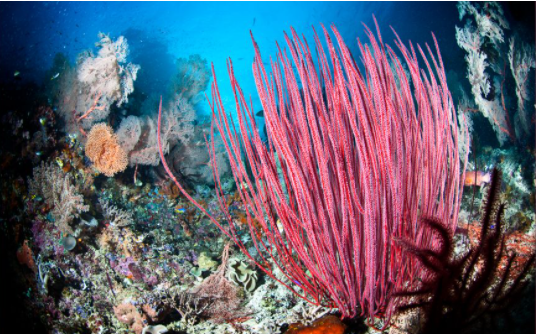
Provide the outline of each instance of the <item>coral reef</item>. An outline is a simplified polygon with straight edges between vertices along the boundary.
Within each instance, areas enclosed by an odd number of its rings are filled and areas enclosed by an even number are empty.
[[[441,58],[429,48],[405,47],[397,36],[398,52],[366,28],[369,41],[358,43],[361,58],[353,58],[337,30],[321,29],[327,40],[308,45],[292,30],[269,71],[255,42],[254,77],[259,93],[261,108],[240,89],[231,60],[228,64],[234,94],[224,96],[208,63],[200,54],[179,58],[174,69],[170,49],[150,34],[128,31],[132,54],[125,38],[101,34],[94,50],[67,49],[57,55],[41,84],[25,83],[20,72],[0,87],[0,230],[1,267],[5,270],[2,314],[26,333],[172,334],[379,333],[406,334],[449,331],[459,333],[498,322],[492,330],[523,334],[534,329],[535,180],[532,135],[534,49],[514,23],[499,3],[463,3],[458,6],[464,24],[456,34],[469,63],[466,74],[463,58],[457,64],[464,71],[448,73],[450,89],[458,90],[450,97]],[[482,128],[494,137],[488,119],[506,144],[499,148],[494,140],[481,145]],[[199,102],[212,79],[210,115],[204,114]],[[495,166],[503,170],[501,187],[491,173]],[[467,74],[474,86],[469,89],[457,78]],[[234,97],[238,100],[230,115],[223,108]],[[461,161],[471,153],[467,174]],[[506,315],[514,313],[513,326]],[[140,57],[143,48],[153,48]]]

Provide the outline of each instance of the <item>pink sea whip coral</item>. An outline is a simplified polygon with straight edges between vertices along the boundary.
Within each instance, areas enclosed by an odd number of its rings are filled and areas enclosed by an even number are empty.
[[[355,317],[359,309],[370,318],[385,315],[389,318],[394,308],[391,297],[393,292],[429,274],[417,260],[405,256],[393,239],[415,240],[434,249],[440,240],[421,225],[418,215],[437,217],[448,223],[451,234],[456,225],[462,189],[463,172],[458,151],[458,126],[451,96],[447,88],[444,67],[435,38],[437,58],[426,45],[431,63],[421,48],[417,47],[427,70],[420,69],[415,48],[404,46],[398,36],[395,42],[407,66],[406,70],[390,45],[384,45],[378,30],[378,42],[372,32],[365,26],[370,45],[364,45],[358,40],[363,65],[360,69],[336,29],[332,26],[338,48],[322,25],[327,47],[326,52],[315,30],[315,46],[319,55],[316,66],[305,38],[301,39],[292,28],[292,37],[285,34],[288,50],[279,49],[276,60],[271,60],[272,75],[267,74],[256,42],[253,71],[266,122],[267,141],[261,140],[252,105],[248,104],[234,74],[232,61],[228,60],[228,69],[236,103],[238,130],[224,109],[215,72],[212,87],[213,137],[216,128],[221,135],[246,216],[252,240],[259,256],[253,258],[237,234],[237,229],[224,198],[217,163],[212,165],[220,207],[228,227],[214,218],[182,188],[170,171],[161,151],[164,167],[184,195],[209,217],[262,270],[274,279],[274,268],[278,267],[293,284],[281,282],[298,295],[312,303],[338,308],[344,317]],[[215,162],[214,138],[208,148]]]

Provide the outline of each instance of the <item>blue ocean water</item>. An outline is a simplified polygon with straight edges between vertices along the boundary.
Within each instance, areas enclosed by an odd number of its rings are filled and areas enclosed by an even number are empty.
[[[79,53],[92,47],[97,40],[97,34],[102,31],[114,38],[125,35],[131,49],[131,60],[142,67],[136,88],[147,93],[160,93],[164,91],[174,70],[174,62],[176,58],[197,54],[214,64],[217,76],[225,83],[222,87],[225,96],[230,92],[227,77],[226,59],[231,58],[234,62],[236,74],[244,91],[256,98],[251,66],[254,52],[249,32],[251,31],[260,47],[266,63],[276,54],[276,41],[284,45],[283,31],[290,33],[291,26],[313,43],[312,25],[319,31],[321,23],[327,26],[334,23],[353,53],[358,53],[356,38],[365,38],[362,23],[374,29],[373,14],[377,20],[386,42],[395,40],[389,26],[393,27],[405,41],[424,44],[432,42],[430,33],[434,32],[439,40],[448,68],[453,68],[464,53],[455,45],[454,26],[458,21],[455,3],[435,3],[305,2],[128,2],[37,2],[1,3],[0,80],[11,80],[14,71],[19,71],[23,80],[42,80],[45,71],[49,69],[55,54],[62,51],[73,63]]]

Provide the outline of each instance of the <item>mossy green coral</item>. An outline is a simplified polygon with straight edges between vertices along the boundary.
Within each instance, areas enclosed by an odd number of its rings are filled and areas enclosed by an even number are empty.
[[[204,252],[202,252],[199,257],[198,260],[198,265],[201,270],[212,270],[216,268],[217,264],[217,262],[215,261]]]

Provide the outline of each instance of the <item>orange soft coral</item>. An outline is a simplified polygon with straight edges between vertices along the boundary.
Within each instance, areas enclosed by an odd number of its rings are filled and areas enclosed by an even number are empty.
[[[346,329],[346,325],[343,324],[337,316],[329,315],[316,320],[311,326],[305,327],[299,324],[292,324],[289,328],[284,334],[343,334]]]
[[[37,272],[37,267],[34,261],[32,251],[28,244],[28,240],[25,240],[23,244],[18,250],[16,254],[18,260],[21,265],[24,265],[31,269],[32,271]]]
[[[118,143],[116,136],[110,126],[104,123],[100,123],[93,126],[89,132],[87,142],[85,148],[85,154],[94,164],[95,168],[100,172],[110,177],[116,173],[125,170],[128,163],[128,159],[125,152]]]

